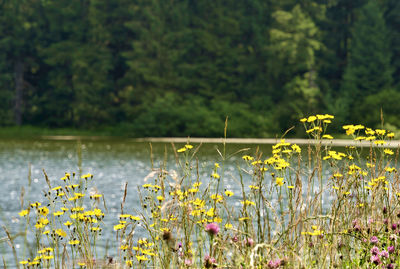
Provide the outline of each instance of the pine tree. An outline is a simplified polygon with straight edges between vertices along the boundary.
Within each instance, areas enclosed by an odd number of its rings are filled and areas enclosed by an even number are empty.
[[[349,114],[351,120],[361,120],[363,116],[357,114],[358,108],[362,103],[366,96],[375,94],[392,86],[392,68],[390,63],[391,59],[389,44],[388,33],[380,6],[376,1],[371,0],[361,8],[354,26],[350,50],[349,61],[344,74],[341,97],[338,101],[343,103]]]

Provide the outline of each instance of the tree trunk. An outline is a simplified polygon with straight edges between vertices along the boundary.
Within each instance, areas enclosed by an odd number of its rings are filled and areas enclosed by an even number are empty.
[[[24,82],[24,64],[21,60],[17,60],[14,67],[15,77],[15,103],[14,112],[15,122],[18,126],[22,124],[22,101]]]

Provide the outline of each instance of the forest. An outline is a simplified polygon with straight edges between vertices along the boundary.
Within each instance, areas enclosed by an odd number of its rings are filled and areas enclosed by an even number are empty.
[[[110,128],[116,132],[134,137],[163,136],[222,137],[225,119],[229,118],[229,137],[270,137],[300,123],[297,119],[316,113],[327,113],[335,115],[335,122],[347,124],[364,124],[373,128],[381,126],[394,131],[400,129],[400,13],[400,0],[140,0],[0,0],[0,126],[33,126],[47,128],[65,128],[95,130]],[[339,132],[342,127],[333,123],[333,128]],[[296,131],[292,131],[293,136],[305,135]]]

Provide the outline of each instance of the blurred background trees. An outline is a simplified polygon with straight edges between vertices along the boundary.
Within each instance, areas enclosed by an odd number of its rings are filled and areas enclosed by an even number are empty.
[[[344,123],[362,123],[374,127],[380,125],[380,112],[382,108],[387,125],[393,129],[400,128],[397,118],[400,98],[400,2],[396,0],[300,0],[197,1],[189,0],[107,0],[2,0],[0,4],[0,126],[25,125],[94,129],[112,127],[132,136],[221,136],[226,115],[230,120],[230,136],[255,137],[272,136],[297,124],[298,118],[317,112],[334,114]]]

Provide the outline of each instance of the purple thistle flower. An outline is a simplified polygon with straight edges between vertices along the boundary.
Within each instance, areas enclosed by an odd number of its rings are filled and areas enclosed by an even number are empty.
[[[374,256],[371,256],[371,262],[375,264],[376,265],[380,264],[381,262],[381,261],[378,255]]]
[[[267,268],[273,269],[277,268],[281,265],[281,261],[279,258],[275,260],[270,260],[267,265],[269,267]]]
[[[394,246],[390,246],[388,247],[388,251],[390,254],[394,253],[395,249],[395,247]]]
[[[391,226],[392,230],[396,230],[397,228],[397,224],[395,223],[394,222]]]
[[[389,253],[385,250],[381,251],[379,254],[380,256],[385,258],[389,258]]]
[[[375,246],[373,247],[372,247],[370,251],[373,256],[374,254],[374,256],[378,255],[379,251],[379,248]]]
[[[204,258],[204,264],[206,268],[210,268],[211,267],[216,263],[216,259],[212,257],[209,256],[211,255],[206,255]]]
[[[378,239],[376,236],[372,236],[370,239],[370,243],[374,244],[378,243],[379,240]]]
[[[394,269],[394,265],[393,264],[389,264],[385,267],[389,269]]]
[[[245,241],[246,246],[251,247],[254,245],[254,240],[251,238],[247,238]]]
[[[205,229],[210,235],[214,236],[218,234],[220,230],[220,228],[218,224],[214,222],[212,223],[210,223],[206,225]]]

